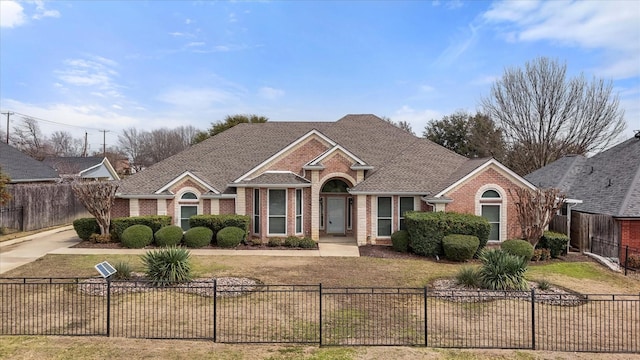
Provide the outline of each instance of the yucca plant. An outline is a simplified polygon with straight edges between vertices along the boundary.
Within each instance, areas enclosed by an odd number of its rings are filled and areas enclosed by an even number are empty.
[[[115,280],[127,280],[131,279],[132,269],[131,265],[128,263],[123,261],[119,261],[115,263],[114,264],[114,268],[116,271],[116,273],[112,275]]]
[[[146,272],[147,276],[155,286],[164,286],[176,283],[183,283],[191,280],[191,275],[190,252],[184,248],[176,247],[168,247],[161,249],[148,251],[146,254],[141,256],[142,261],[146,268]]]
[[[527,269],[527,265],[528,259],[510,254],[498,249],[490,249],[482,252],[480,257],[482,265],[479,271],[479,278],[481,287],[492,290],[528,290],[528,284],[524,276]]]
[[[479,276],[478,271],[475,267],[466,266],[461,268],[458,272],[455,277],[457,284],[462,285],[469,288],[475,288],[479,286]]]

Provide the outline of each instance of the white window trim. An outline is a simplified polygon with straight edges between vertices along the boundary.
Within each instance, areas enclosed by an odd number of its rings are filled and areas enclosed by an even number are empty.
[[[182,209],[185,207],[193,207],[195,206],[197,210],[196,209],[196,214],[199,215],[200,213],[198,209],[198,207],[196,203],[187,203],[185,204],[180,204],[179,209],[179,211],[178,226],[182,227],[182,219],[183,221],[182,214]]]
[[[295,217],[294,226],[296,235],[303,234],[304,232],[304,193],[303,189],[295,189],[295,196],[296,200],[295,207]],[[298,192],[300,192],[300,214],[298,214],[297,210],[297,206]],[[298,231],[297,226],[297,221],[299,216],[300,218],[300,231]]]
[[[286,236],[288,233],[288,192],[286,188],[284,189],[268,189],[267,194],[267,236]],[[285,229],[284,233],[271,233],[270,224],[270,217],[271,217],[269,209],[270,209],[270,192],[275,190],[284,191],[285,195],[285,212],[284,216],[285,222]],[[275,215],[273,216],[281,217],[281,215]]]
[[[480,204],[481,211],[480,209],[482,215],[482,208],[485,206],[497,206],[499,210],[500,217],[499,222],[499,239],[497,240],[492,239],[488,239],[488,241],[494,242],[498,241],[501,242],[503,238],[501,232],[502,234],[502,223],[503,225],[502,217],[502,213],[503,207],[501,203],[495,203],[488,202],[484,203]],[[494,224],[496,222],[493,222],[489,221],[490,224]]]
[[[253,194],[253,199],[252,197],[253,203],[253,212],[252,221],[253,219],[252,233],[256,235],[259,235],[262,230],[261,221],[261,216],[260,216],[262,200],[260,196],[260,188],[255,188]],[[256,209],[256,206],[256,199],[258,199],[258,205]],[[258,226],[258,232],[254,231],[256,230],[256,223]],[[258,195],[256,198],[256,194]],[[257,217],[257,222],[256,220]]]
[[[478,216],[482,216],[482,205],[500,205],[500,222],[499,239],[497,242],[494,240],[490,240],[492,243],[502,242],[507,240],[507,224],[508,216],[507,212],[508,206],[508,200],[506,191],[500,186],[496,184],[485,184],[478,189],[475,196],[475,214]],[[494,190],[500,195],[500,199],[494,198],[485,198],[489,201],[483,202],[482,194],[488,190]]]
[[[409,198],[413,199],[413,210],[411,211],[415,211],[416,209],[416,197],[410,196],[398,196],[398,206],[397,213],[398,215],[397,228],[395,229],[400,230],[400,224],[402,219],[404,219],[404,218],[401,213],[401,199],[404,198]]]
[[[174,225],[181,226],[182,206],[197,206],[197,214],[199,215],[203,214],[203,203],[202,194],[196,188],[190,187],[184,187],[177,192],[174,199]],[[198,199],[182,199],[182,196],[188,192],[194,193]]]
[[[375,223],[376,237],[381,239],[390,238],[393,233],[393,211],[394,213],[393,204],[393,196],[378,196],[376,197],[375,206],[375,216],[376,214]],[[390,204],[391,206],[391,217],[387,217],[381,218],[378,213],[379,201],[380,198],[390,198],[391,200]],[[381,219],[387,219],[391,220],[391,234],[389,235],[379,235],[378,232],[378,227],[379,229],[378,221]]]

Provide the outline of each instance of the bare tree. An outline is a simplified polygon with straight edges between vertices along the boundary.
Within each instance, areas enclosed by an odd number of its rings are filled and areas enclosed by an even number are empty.
[[[180,126],[172,130],[176,132],[180,135],[182,142],[183,149],[186,149],[194,143],[194,139],[198,136],[201,131],[190,124],[186,126]]]
[[[72,184],[72,189],[74,193],[90,214],[94,216],[99,226],[101,235],[106,237],[109,233],[111,218],[111,209],[115,201],[115,195],[119,186],[117,182],[113,181],[83,181],[76,179]]]
[[[48,140],[51,146],[53,153],[52,155],[59,156],[80,156],[83,151],[83,140],[74,138],[70,133],[63,131],[56,131],[51,134]]]
[[[10,180],[9,176],[5,174],[2,172],[2,168],[0,166],[0,206],[4,205],[10,201],[11,197],[11,196],[8,191],[7,186]]]
[[[383,116],[382,119],[387,122],[395,126],[412,134],[415,135],[415,133],[412,128],[410,124],[406,121],[400,121],[396,122],[389,118],[390,117]]]
[[[514,201],[518,218],[521,228],[521,232],[522,239],[529,241],[535,247],[557,211],[562,207],[565,201],[565,195],[562,195],[558,189],[539,189],[533,190],[526,188],[508,189],[510,195]]]
[[[586,80],[584,74],[567,80],[565,64],[561,64],[557,61],[542,57],[526,63],[524,68],[507,68],[501,79],[493,84],[490,96],[482,99],[483,110],[496,122],[503,132],[511,151],[507,165],[520,174],[527,174],[565,155],[572,153],[584,154],[606,148],[624,129],[623,111],[619,106],[618,96],[613,94],[613,82],[595,78],[590,82]]]
[[[39,127],[35,119],[26,117],[19,124],[14,127],[14,133],[11,137],[10,140],[13,145],[14,146],[28,155],[38,160],[42,160],[51,152],[46,140]]]
[[[132,127],[127,129],[123,129],[121,134],[118,137],[118,147],[129,159],[131,168],[135,173],[141,170],[148,164],[145,164],[142,153],[143,153],[143,140],[141,137],[142,133],[138,131],[135,127]]]
[[[200,131],[192,126],[182,126],[174,129],[163,128],[150,131],[139,131],[135,128],[124,129],[118,137],[118,141],[119,149],[129,158],[131,167],[136,172],[187,149]]]

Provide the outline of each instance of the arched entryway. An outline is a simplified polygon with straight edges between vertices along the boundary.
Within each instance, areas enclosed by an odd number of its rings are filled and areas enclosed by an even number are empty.
[[[353,186],[347,180],[340,178],[333,178],[326,181],[322,186],[320,192],[320,230],[326,234],[339,235],[343,235],[352,231],[353,225],[353,199],[348,192],[349,187]]]

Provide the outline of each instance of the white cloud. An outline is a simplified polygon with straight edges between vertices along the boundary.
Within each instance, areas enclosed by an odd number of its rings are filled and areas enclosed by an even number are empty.
[[[36,5],[36,13],[31,17],[34,19],[39,20],[43,18],[50,17],[59,18],[60,16],[60,12],[56,10],[52,10],[46,9],[43,1],[39,0],[35,0],[34,2]]]
[[[15,1],[6,1],[2,0],[0,3],[0,27],[4,27],[11,28],[19,26],[24,24],[26,20],[23,7],[19,3]]]
[[[238,100],[238,96],[232,92],[220,89],[210,88],[179,88],[170,90],[158,96],[158,100],[171,105],[179,109],[183,109],[191,111],[195,109],[208,109],[214,107],[215,104],[227,104]]]
[[[425,84],[420,86],[419,89],[422,92],[432,92],[436,89],[434,87]]]
[[[204,42],[191,42],[186,45],[188,47],[200,47],[206,45],[206,43]]]
[[[462,29],[450,39],[450,45],[439,55],[435,62],[436,65],[449,65],[454,62],[459,58],[472,46],[477,42],[478,36],[478,27],[473,24],[469,24],[467,29]]]
[[[640,63],[637,59],[640,55],[640,13],[637,1],[617,1],[503,1],[495,3],[483,16],[486,22],[508,27],[499,29],[508,41],[550,41],[562,46],[573,46],[588,49],[600,49],[605,52],[607,61],[598,72],[620,78],[640,76]],[[635,65],[628,59],[634,59]]]
[[[409,123],[416,134],[419,136],[421,135],[424,128],[430,120],[436,119],[440,119],[442,115],[439,111],[430,109],[414,109],[407,105],[403,105],[400,109],[396,110],[394,114],[390,118],[394,121],[405,121]]]
[[[55,71],[59,80],[68,85],[82,87],[92,87],[101,90],[110,96],[117,97],[121,96],[117,90],[118,87],[115,83],[114,79],[118,74],[114,68],[118,64],[114,61],[103,57],[95,56],[84,59],[68,59],[64,61],[65,69]]]
[[[275,100],[283,96],[284,96],[285,92],[283,90],[270,87],[263,87],[259,89],[259,96],[266,99],[271,100]]]

